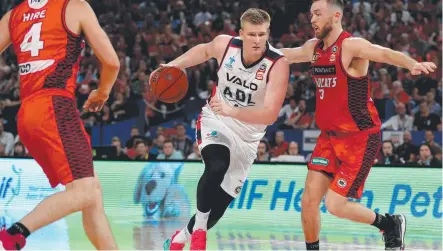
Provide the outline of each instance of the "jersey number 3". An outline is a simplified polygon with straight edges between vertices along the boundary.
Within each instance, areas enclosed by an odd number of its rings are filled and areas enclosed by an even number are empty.
[[[320,97],[320,99],[324,99],[324,89],[319,89]]]
[[[42,26],[42,22],[40,22],[32,25],[32,26],[28,32],[25,36],[20,46],[21,52],[26,52],[30,51],[31,52],[31,56],[34,57],[39,55],[39,51],[44,48],[44,42],[40,40]]]

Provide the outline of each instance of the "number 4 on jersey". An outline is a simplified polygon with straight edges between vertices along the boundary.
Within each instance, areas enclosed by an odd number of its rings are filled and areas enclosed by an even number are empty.
[[[21,50],[21,52],[25,52],[30,51],[32,56],[34,57],[39,55],[39,50],[43,49],[44,46],[44,42],[40,40],[42,26],[42,22],[37,23],[33,24],[31,28],[25,36],[23,41],[20,46]]]

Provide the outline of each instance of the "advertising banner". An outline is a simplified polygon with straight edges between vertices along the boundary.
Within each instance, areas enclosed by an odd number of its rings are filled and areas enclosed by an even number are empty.
[[[175,231],[183,229],[194,212],[196,205],[196,188],[204,167],[202,163],[130,162],[115,162],[97,161],[94,167],[102,184],[105,210],[120,249],[128,250],[140,249],[161,250],[165,239],[170,237]],[[249,177],[223,217],[214,228],[208,232],[208,250],[286,250],[305,249],[301,222],[301,201],[307,169],[304,165],[274,165],[258,164],[253,166]],[[368,177],[363,196],[358,202],[380,213],[403,213],[407,218],[407,233],[406,246],[425,249],[442,249],[442,169],[383,167],[374,167]],[[59,189],[51,190],[41,170],[32,160],[9,160],[1,162],[0,191],[0,209],[18,217],[30,210],[37,204],[37,195],[41,199]],[[368,246],[383,249],[381,234],[372,226],[355,223],[334,217],[327,211],[323,201],[321,205],[321,246],[342,249],[351,247]],[[51,245],[55,245],[52,239],[66,240],[66,246],[55,249],[89,250],[93,248],[83,231],[81,213],[76,213],[48,227],[57,231],[57,235],[51,235]],[[38,232],[28,242],[33,244],[35,249],[54,249],[46,246],[45,235]],[[18,180],[20,180],[20,193],[16,192]],[[17,168],[13,169],[12,165],[23,168],[21,172]],[[8,224],[17,218],[6,220]]]
[[[34,161],[25,159],[20,160],[16,159],[0,159],[0,226],[4,225],[9,226],[20,219],[32,210],[44,199],[48,196],[64,189],[63,185],[52,189],[47,179],[39,165]],[[68,224],[64,218],[52,224],[45,227],[31,235],[28,239],[28,244],[25,250],[70,250],[68,231]]]

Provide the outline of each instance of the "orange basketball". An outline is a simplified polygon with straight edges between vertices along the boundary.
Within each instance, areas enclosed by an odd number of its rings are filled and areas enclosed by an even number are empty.
[[[153,75],[150,80],[150,87],[153,94],[161,101],[167,103],[174,103],[179,101],[184,98],[188,90],[188,80],[185,72],[177,67],[172,67],[168,66],[166,67],[162,67],[156,71]]]

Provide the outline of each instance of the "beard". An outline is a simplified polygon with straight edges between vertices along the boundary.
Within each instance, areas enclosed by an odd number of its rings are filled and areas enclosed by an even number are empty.
[[[332,22],[327,22],[321,31],[317,34],[316,35],[317,38],[321,40],[326,38],[332,30]]]

